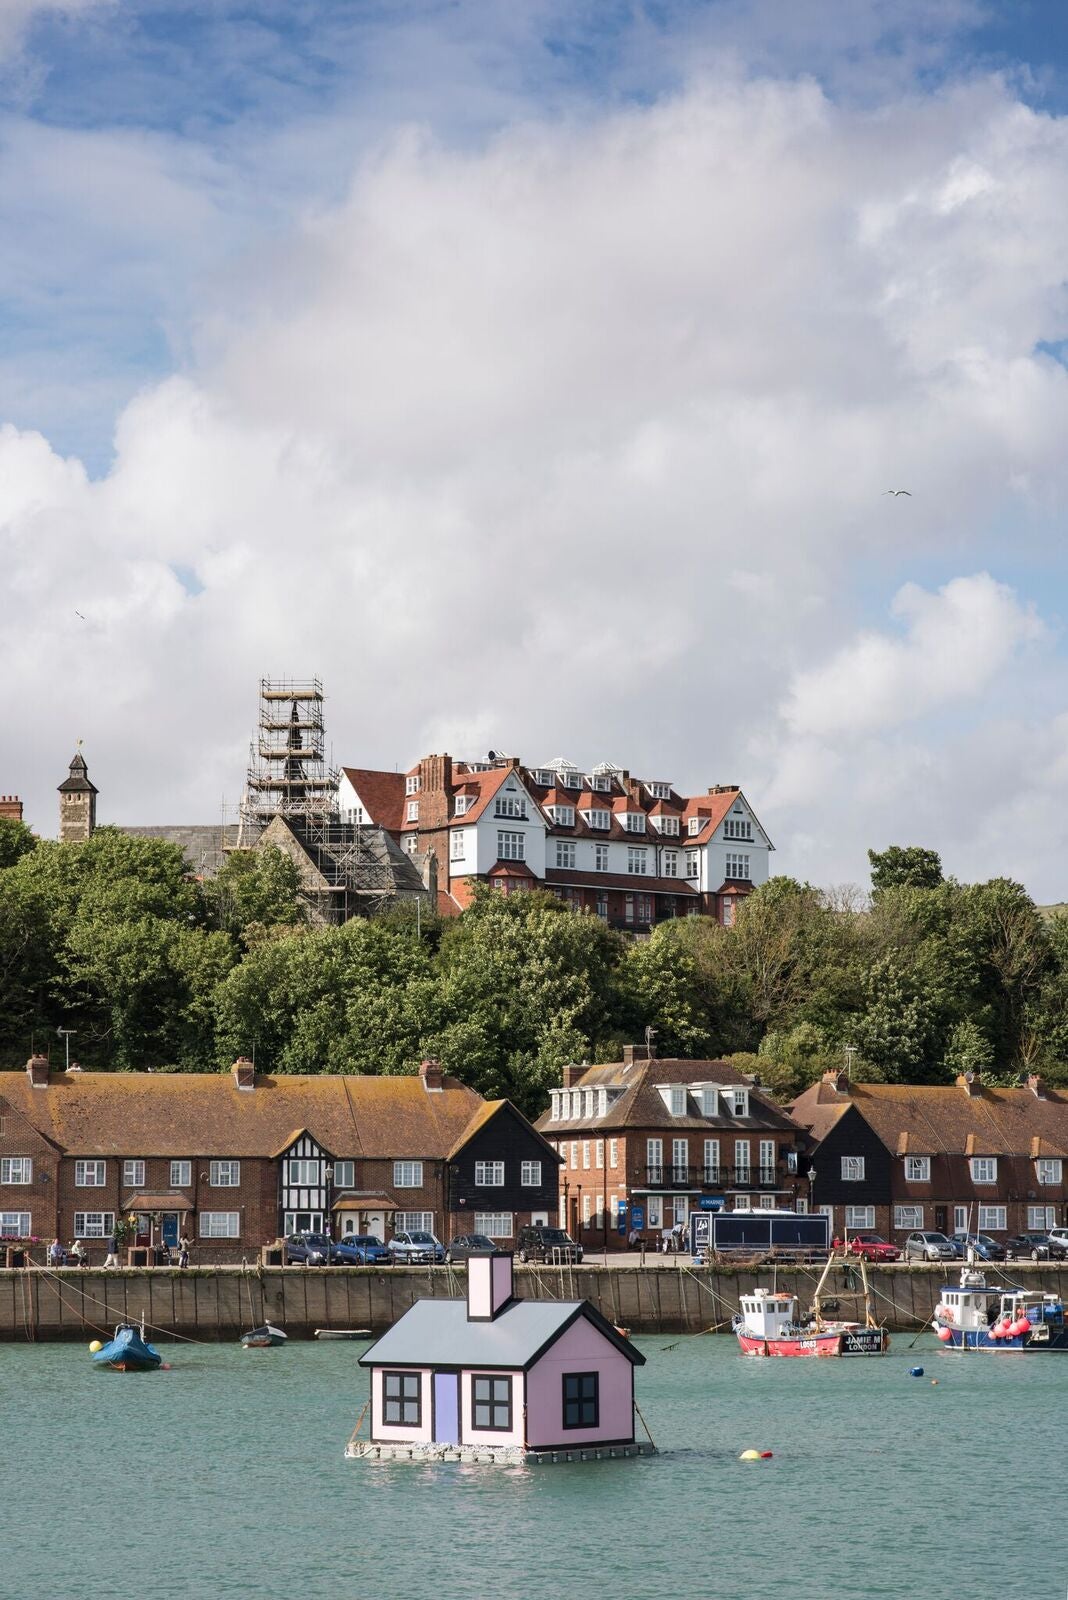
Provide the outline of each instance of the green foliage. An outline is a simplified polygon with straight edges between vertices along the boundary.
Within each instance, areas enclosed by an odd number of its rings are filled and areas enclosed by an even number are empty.
[[[260,850],[244,850],[232,852],[215,878],[204,885],[204,898],[209,918],[215,927],[233,935],[247,947],[266,929],[297,926],[306,922],[306,913],[299,892],[299,873],[293,860],[275,846]]]
[[[873,892],[880,893],[886,889],[904,887],[922,889],[935,889],[942,881],[941,860],[937,852],[917,846],[903,847],[891,844],[883,853],[868,849]]]
[[[0,818],[0,870],[13,864],[36,847],[37,840],[27,825],[20,821],[12,818]]]

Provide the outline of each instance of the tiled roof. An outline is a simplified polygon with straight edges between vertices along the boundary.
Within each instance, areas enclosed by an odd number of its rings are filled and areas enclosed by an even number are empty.
[[[342,770],[367,811],[372,821],[388,830],[399,831],[403,823],[405,792],[405,774],[344,766]]]
[[[1068,1158],[1068,1096],[1048,1090],[1040,1098],[1028,1088],[985,1088],[973,1095],[960,1086],[927,1086],[853,1083],[848,1094],[823,1081],[796,1098],[790,1110],[820,1140],[852,1104],[891,1153],[923,1155],[1032,1155],[1033,1140],[1038,1139],[1037,1155]]]
[[[664,893],[682,896],[695,897],[699,892],[684,880],[640,875],[603,873],[591,870],[547,868],[544,875],[546,883],[564,885],[580,885],[595,889],[600,888],[630,891]]]
[[[624,1088],[624,1092],[610,1102],[606,1115],[552,1120],[549,1112],[543,1113],[534,1126],[549,1138],[579,1130],[658,1129],[729,1131],[796,1131],[788,1115],[735,1068],[723,1061],[666,1058],[635,1062],[629,1067],[622,1063],[591,1067],[571,1088]],[[657,1091],[661,1085],[700,1084],[749,1088],[750,1116],[707,1116],[694,1112],[674,1117]]]
[[[230,1072],[215,1074],[53,1073],[48,1088],[32,1088],[25,1072],[0,1072],[0,1096],[62,1150],[73,1155],[129,1156],[268,1157],[286,1145],[294,1131],[305,1128],[335,1157],[444,1158],[481,1103],[477,1092],[446,1076],[442,1092],[428,1092],[417,1076],[257,1076],[254,1091],[238,1090]]]
[[[448,1153],[448,1159],[453,1160],[471,1140],[477,1132],[492,1120],[505,1108],[509,1108],[518,1121],[531,1131],[547,1149],[554,1160],[559,1160],[558,1155],[534,1126],[505,1098],[484,1102],[474,1114],[470,1121]]]

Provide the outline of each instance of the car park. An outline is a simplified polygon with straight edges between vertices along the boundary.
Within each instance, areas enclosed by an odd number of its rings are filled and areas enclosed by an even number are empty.
[[[900,1259],[901,1251],[898,1247],[874,1233],[866,1232],[852,1236],[848,1244],[849,1254],[860,1256],[870,1262],[894,1262]]]
[[[988,1261],[1003,1261],[1006,1257],[1005,1248],[989,1235],[980,1233],[968,1234],[964,1232],[957,1232],[954,1237],[954,1241],[966,1254],[970,1247],[977,1259]]]
[[[495,1251],[498,1247],[487,1235],[477,1233],[458,1236],[451,1240],[446,1248],[445,1259],[447,1263],[466,1258],[474,1254],[482,1254]]]
[[[909,1234],[904,1245],[903,1254],[906,1261],[919,1260],[933,1262],[957,1259],[958,1251],[953,1242],[940,1232],[934,1231],[918,1231]]]
[[[335,1243],[332,1260],[337,1264],[352,1265],[391,1265],[393,1259],[388,1249],[376,1235],[352,1235],[345,1235]]]
[[[335,1249],[327,1235],[305,1232],[287,1235],[284,1242],[284,1260],[286,1265],[299,1264],[308,1266],[331,1264]]]
[[[515,1242],[515,1252],[520,1262],[577,1263],[583,1260],[583,1247],[574,1241],[563,1228],[538,1225],[529,1225],[520,1229]]]
[[[1024,1232],[1006,1241],[1006,1252],[1009,1259],[1029,1259],[1033,1261],[1053,1259],[1064,1260],[1068,1254],[1068,1249],[1045,1233],[1039,1232]]]
[[[444,1246],[428,1230],[399,1231],[390,1240],[387,1247],[394,1263],[404,1264],[443,1263],[445,1258]]]

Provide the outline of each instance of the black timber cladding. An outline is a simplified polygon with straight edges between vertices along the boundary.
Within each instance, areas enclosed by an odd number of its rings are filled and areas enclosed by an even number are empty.
[[[816,1176],[812,1189],[811,1202],[815,1208],[825,1205],[888,1205],[891,1201],[893,1157],[855,1106],[850,1106],[810,1155],[801,1157],[802,1165],[815,1168]],[[863,1180],[842,1180],[842,1157],[863,1157],[865,1165]]]
[[[558,1204],[558,1174],[560,1158],[508,1103],[476,1131],[449,1165],[449,1208],[450,1212],[473,1211],[555,1211]],[[476,1162],[504,1161],[504,1185],[475,1185]],[[523,1186],[521,1180],[523,1161],[540,1161],[542,1182],[536,1186]]]

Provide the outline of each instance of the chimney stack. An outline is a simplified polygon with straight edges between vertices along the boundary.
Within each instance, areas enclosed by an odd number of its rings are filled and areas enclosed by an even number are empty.
[[[23,805],[21,799],[14,795],[0,795],[0,818],[5,818],[10,820],[23,821]]]
[[[588,1069],[588,1064],[567,1063],[562,1067],[562,1087],[566,1089],[575,1087]]]
[[[443,1074],[440,1062],[437,1058],[425,1058],[420,1065],[420,1077],[427,1092],[443,1092]]]
[[[233,1064],[232,1071],[236,1087],[240,1090],[251,1091],[255,1089],[255,1067],[253,1061],[241,1055]]]
[[[513,1302],[513,1257],[511,1252],[495,1252],[469,1256],[467,1263],[467,1321],[492,1321]]]
[[[969,1071],[956,1077],[956,1086],[965,1090],[969,1097],[980,1097],[982,1093],[982,1085],[977,1075]]]
[[[1046,1088],[1044,1078],[1038,1074],[1029,1074],[1027,1080],[1027,1086],[1035,1096],[1037,1098],[1046,1098]]]
[[[837,1092],[849,1095],[851,1086],[849,1077],[844,1069],[830,1069],[823,1074],[822,1082],[829,1086]]]
[[[47,1088],[49,1083],[49,1061],[47,1057],[39,1054],[34,1054],[29,1058],[26,1068],[30,1084],[35,1088],[43,1087]]]
[[[637,1063],[649,1061],[655,1059],[655,1045],[648,1043],[634,1045],[624,1045],[623,1050],[623,1067],[630,1067]]]

